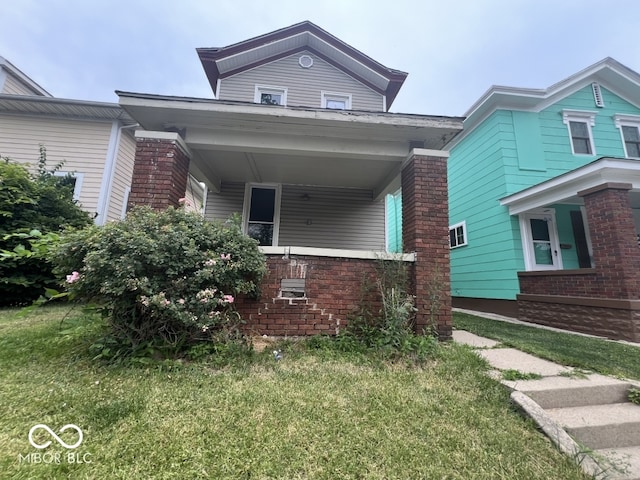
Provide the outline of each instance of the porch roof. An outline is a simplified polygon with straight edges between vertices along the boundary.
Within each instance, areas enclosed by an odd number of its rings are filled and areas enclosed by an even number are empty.
[[[190,152],[192,173],[214,190],[219,190],[221,182],[281,183],[368,189],[376,199],[400,187],[399,174],[403,164],[414,147],[435,150],[432,155],[445,156],[441,150],[445,144],[462,130],[462,118],[360,111],[343,111],[297,107],[288,107],[197,98],[160,96],[117,91],[121,106],[146,130],[180,132]]]
[[[575,204],[579,205],[583,203],[576,193],[606,183],[626,183],[632,185],[631,200],[633,208],[640,208],[640,161],[636,160],[603,157],[588,164],[500,199],[500,204],[508,207],[510,215],[516,215],[524,212],[558,203]]]

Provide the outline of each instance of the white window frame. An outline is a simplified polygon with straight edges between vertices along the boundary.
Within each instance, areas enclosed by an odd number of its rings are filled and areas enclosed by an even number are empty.
[[[535,210],[520,214],[519,219],[520,229],[525,267],[525,271],[559,270],[563,269],[562,256],[559,241],[555,211],[554,209],[544,209],[542,210]],[[555,252],[552,256],[553,261],[552,265],[539,265],[535,263],[535,253],[533,243],[532,233],[529,220],[533,218],[543,218],[549,222],[549,230],[550,246]]]
[[[614,121],[615,125],[619,130],[624,151],[625,155],[625,158],[631,158],[636,159],[640,158],[640,157],[635,157],[629,156],[627,151],[626,144],[622,127],[633,127],[637,128],[640,134],[640,116],[636,115],[626,115],[618,114],[614,116]]]
[[[321,91],[321,108],[327,108],[327,101],[345,101],[345,110],[351,110],[352,100],[352,94],[347,94],[335,92]],[[336,110],[342,110],[340,109],[333,109]]]
[[[287,106],[287,88],[275,86],[263,85],[255,85],[254,102],[260,104],[261,104],[261,94],[277,94],[282,96],[282,102],[281,106]]]
[[[281,184],[263,183],[245,183],[245,189],[243,211],[243,215],[242,230],[245,235],[248,235],[248,229],[252,190],[254,188],[271,189],[275,189],[274,221],[274,226],[272,238],[272,246],[278,246],[279,232],[280,211],[282,187]]]
[[[80,197],[80,192],[81,192],[84,174],[83,173],[64,171],[56,171],[53,176],[60,177],[65,177],[68,175],[74,178],[75,180],[73,196],[73,201],[79,201]]]
[[[457,234],[456,230],[461,227],[463,232],[463,242],[455,245],[451,245],[451,240],[450,243],[450,249],[453,249],[468,245],[468,239],[467,232],[466,221],[463,221],[449,226],[449,240],[451,237],[451,230],[453,230],[456,237],[456,243],[457,241]]]
[[[595,124],[595,119],[597,112],[588,111],[570,110],[564,109],[562,113],[563,122],[567,127],[572,154],[576,155],[595,156],[596,152],[592,128]],[[576,153],[574,149],[572,133],[571,132],[570,122],[582,123],[586,124],[588,133],[591,153]]]

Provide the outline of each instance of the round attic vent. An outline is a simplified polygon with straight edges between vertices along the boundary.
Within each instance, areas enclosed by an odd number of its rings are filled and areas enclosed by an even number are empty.
[[[303,68],[310,68],[313,64],[313,58],[308,55],[301,55],[299,59],[299,65]]]

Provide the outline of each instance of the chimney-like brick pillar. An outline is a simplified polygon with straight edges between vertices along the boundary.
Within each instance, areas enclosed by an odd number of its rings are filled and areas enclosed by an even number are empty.
[[[450,281],[450,261],[447,172],[447,164],[448,152],[422,149],[414,149],[401,172],[402,192],[402,221],[403,249],[405,253],[416,252],[412,282],[417,305],[416,330],[419,333],[434,326],[441,340],[451,339],[452,331]]]
[[[136,138],[136,149],[131,188],[128,201],[127,209],[140,205],[146,205],[158,210],[164,209],[170,206],[179,206],[178,200],[185,196],[189,169],[190,156],[188,148],[178,133],[169,132],[137,131],[135,134]]]
[[[587,221],[592,244],[594,265],[603,289],[603,296],[609,298],[640,299],[640,252],[629,195],[632,185],[624,183],[606,183],[577,193],[583,198],[587,215]]]

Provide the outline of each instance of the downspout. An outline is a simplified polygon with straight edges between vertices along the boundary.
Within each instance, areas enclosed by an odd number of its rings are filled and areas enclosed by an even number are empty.
[[[95,221],[96,225],[105,225],[108,215],[108,210],[111,198],[114,179],[116,170],[117,158],[119,150],[122,133],[124,129],[134,128],[139,126],[139,124],[125,125],[118,127],[119,121],[113,121],[112,126],[109,144],[107,153],[98,203],[98,214]]]

